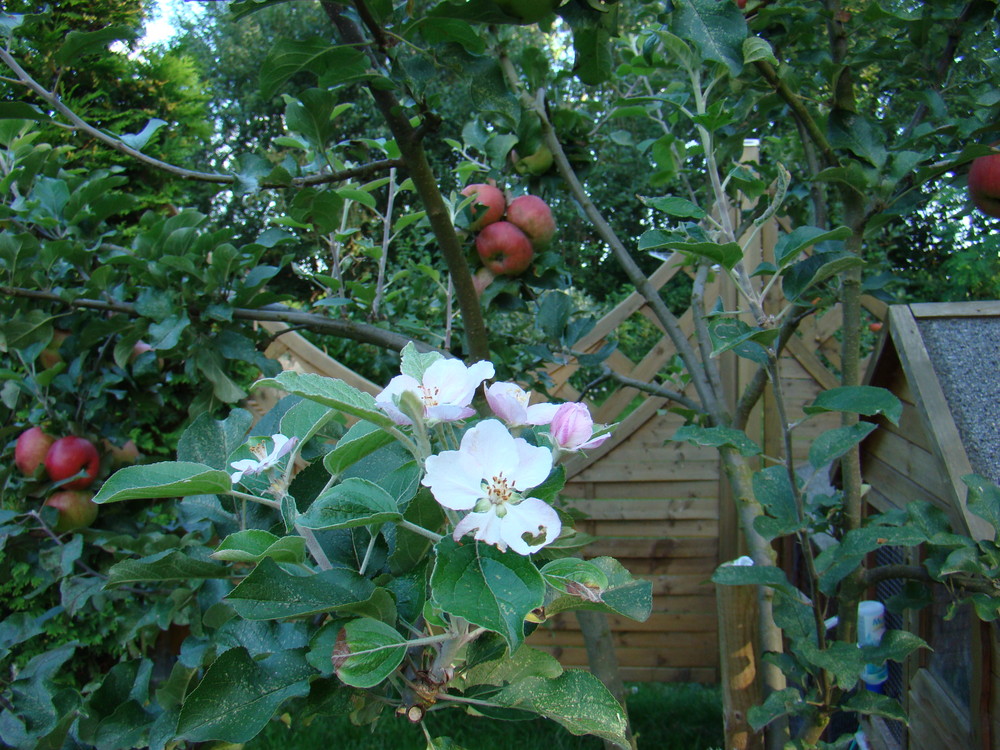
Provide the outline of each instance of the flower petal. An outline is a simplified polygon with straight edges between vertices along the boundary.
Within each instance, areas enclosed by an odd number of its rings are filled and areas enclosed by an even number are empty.
[[[502,474],[510,480],[514,482],[514,475],[518,473],[520,460],[517,448],[517,442],[510,434],[505,426],[498,420],[491,419],[482,421],[463,435],[459,450],[478,462],[482,470],[481,479],[487,479]]]
[[[507,545],[503,538],[503,520],[498,518],[493,508],[483,513],[469,513],[457,524],[452,536],[456,542],[470,532],[475,532],[474,538],[485,543],[497,546],[500,551],[506,551]]]
[[[514,441],[517,450],[518,462],[516,470],[511,476],[518,490],[523,491],[528,490],[544,482],[551,472],[553,464],[552,452],[547,448],[540,446],[532,446],[523,439],[519,438]]]
[[[506,505],[507,514],[500,520],[500,534],[503,541],[519,554],[528,555],[540,549],[558,537],[561,531],[561,522],[555,510],[544,501],[534,498],[527,498],[517,505]],[[523,539],[526,534],[537,537],[542,536],[541,542],[532,545]]]
[[[482,473],[478,463],[458,451],[445,451],[439,454],[428,457],[425,464],[426,472],[421,483],[429,488],[436,501],[444,507],[455,510],[470,510],[483,495],[482,486]]]
[[[551,403],[540,403],[531,405],[527,409],[527,424],[532,425],[545,425],[550,424],[554,416],[560,405]]]
[[[494,414],[508,424],[512,426],[519,426],[527,424],[529,395],[515,383],[503,382],[492,383],[486,390],[486,398]]]

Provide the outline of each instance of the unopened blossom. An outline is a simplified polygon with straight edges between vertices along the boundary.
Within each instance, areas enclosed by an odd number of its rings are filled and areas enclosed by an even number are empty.
[[[253,459],[243,459],[230,464],[235,471],[231,474],[231,480],[234,485],[241,480],[244,475],[252,475],[261,473],[277,465],[280,459],[291,451],[297,442],[295,437],[289,438],[279,433],[272,436],[274,446],[271,451],[267,452],[264,440],[251,446],[250,450],[257,457]]]
[[[514,383],[506,382],[498,382],[493,384],[486,389],[486,398],[494,414],[512,427],[519,427],[529,425],[545,425],[550,423],[559,405],[548,403],[529,404],[530,394]]]
[[[609,438],[611,434],[604,434],[594,438],[594,423],[587,406],[579,402],[568,402],[559,406],[550,422],[550,436],[554,446],[563,452],[573,452],[597,447]]]
[[[558,514],[543,500],[525,496],[526,492],[540,484],[547,478],[553,465],[551,452],[546,448],[531,445],[521,438],[514,438],[498,420],[484,420],[463,435],[459,450],[446,451],[429,457],[426,462],[426,474],[422,481],[441,505],[454,511],[469,511],[456,526],[453,537],[457,541],[470,532],[478,540],[504,551],[509,547],[523,556],[535,552],[558,537],[562,527]]]
[[[394,377],[382,392],[376,396],[376,403],[398,424],[412,424],[412,420],[398,408],[398,399],[404,392],[409,391],[416,395],[424,407],[424,418],[431,421],[454,421],[472,416],[475,412],[470,406],[476,390],[484,380],[494,377],[494,365],[487,361],[480,361],[467,368],[460,360],[443,358],[428,366],[421,381],[405,374]]]

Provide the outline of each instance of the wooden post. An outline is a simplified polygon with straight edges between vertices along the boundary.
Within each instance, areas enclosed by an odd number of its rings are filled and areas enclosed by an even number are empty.
[[[752,586],[734,586],[720,585],[715,588],[719,625],[720,666],[722,687],[725,742],[725,750],[763,750],[763,735],[751,728],[747,720],[747,712],[751,707],[762,703],[760,683],[757,677],[758,658],[755,649],[757,638],[757,601],[756,588]]]

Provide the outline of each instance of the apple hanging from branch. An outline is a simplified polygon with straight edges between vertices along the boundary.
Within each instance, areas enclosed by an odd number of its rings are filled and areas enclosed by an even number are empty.
[[[506,201],[502,191],[492,185],[476,183],[466,186],[462,191],[463,196],[474,196],[473,202],[468,209],[472,219],[469,225],[471,231],[478,231],[502,218],[506,207]]]
[[[529,267],[534,255],[534,249],[528,236],[513,224],[507,221],[498,221],[485,227],[476,237],[476,248],[483,265],[495,275],[517,275],[523,273]]]
[[[968,191],[973,204],[983,213],[992,217],[1000,218],[1000,153],[977,157],[973,161],[968,174]]]
[[[516,198],[508,205],[506,220],[521,230],[529,239],[535,250],[543,249],[550,244],[555,233],[556,225],[550,208],[544,200],[536,196],[526,194]]]
[[[48,450],[44,460],[46,470],[53,481],[65,480],[84,471],[86,475],[66,483],[63,487],[70,490],[76,490],[88,487],[97,477],[100,466],[100,456],[95,446],[89,440],[76,436],[67,436],[55,441]]]
[[[92,501],[93,493],[75,490],[63,490],[53,494],[45,500],[44,505],[58,510],[58,520],[53,529],[57,533],[63,533],[91,526],[97,518],[99,506]]]
[[[34,426],[20,434],[15,444],[15,464],[24,476],[33,476],[39,466],[43,463],[50,448],[57,441],[55,437],[44,432],[40,426]]]

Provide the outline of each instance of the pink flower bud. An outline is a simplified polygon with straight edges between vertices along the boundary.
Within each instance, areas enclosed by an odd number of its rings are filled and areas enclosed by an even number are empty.
[[[603,443],[611,435],[607,434],[593,439],[594,423],[587,406],[578,402],[570,402],[561,405],[556,411],[552,419],[550,427],[550,434],[554,445],[562,451],[571,452],[596,447]]]

